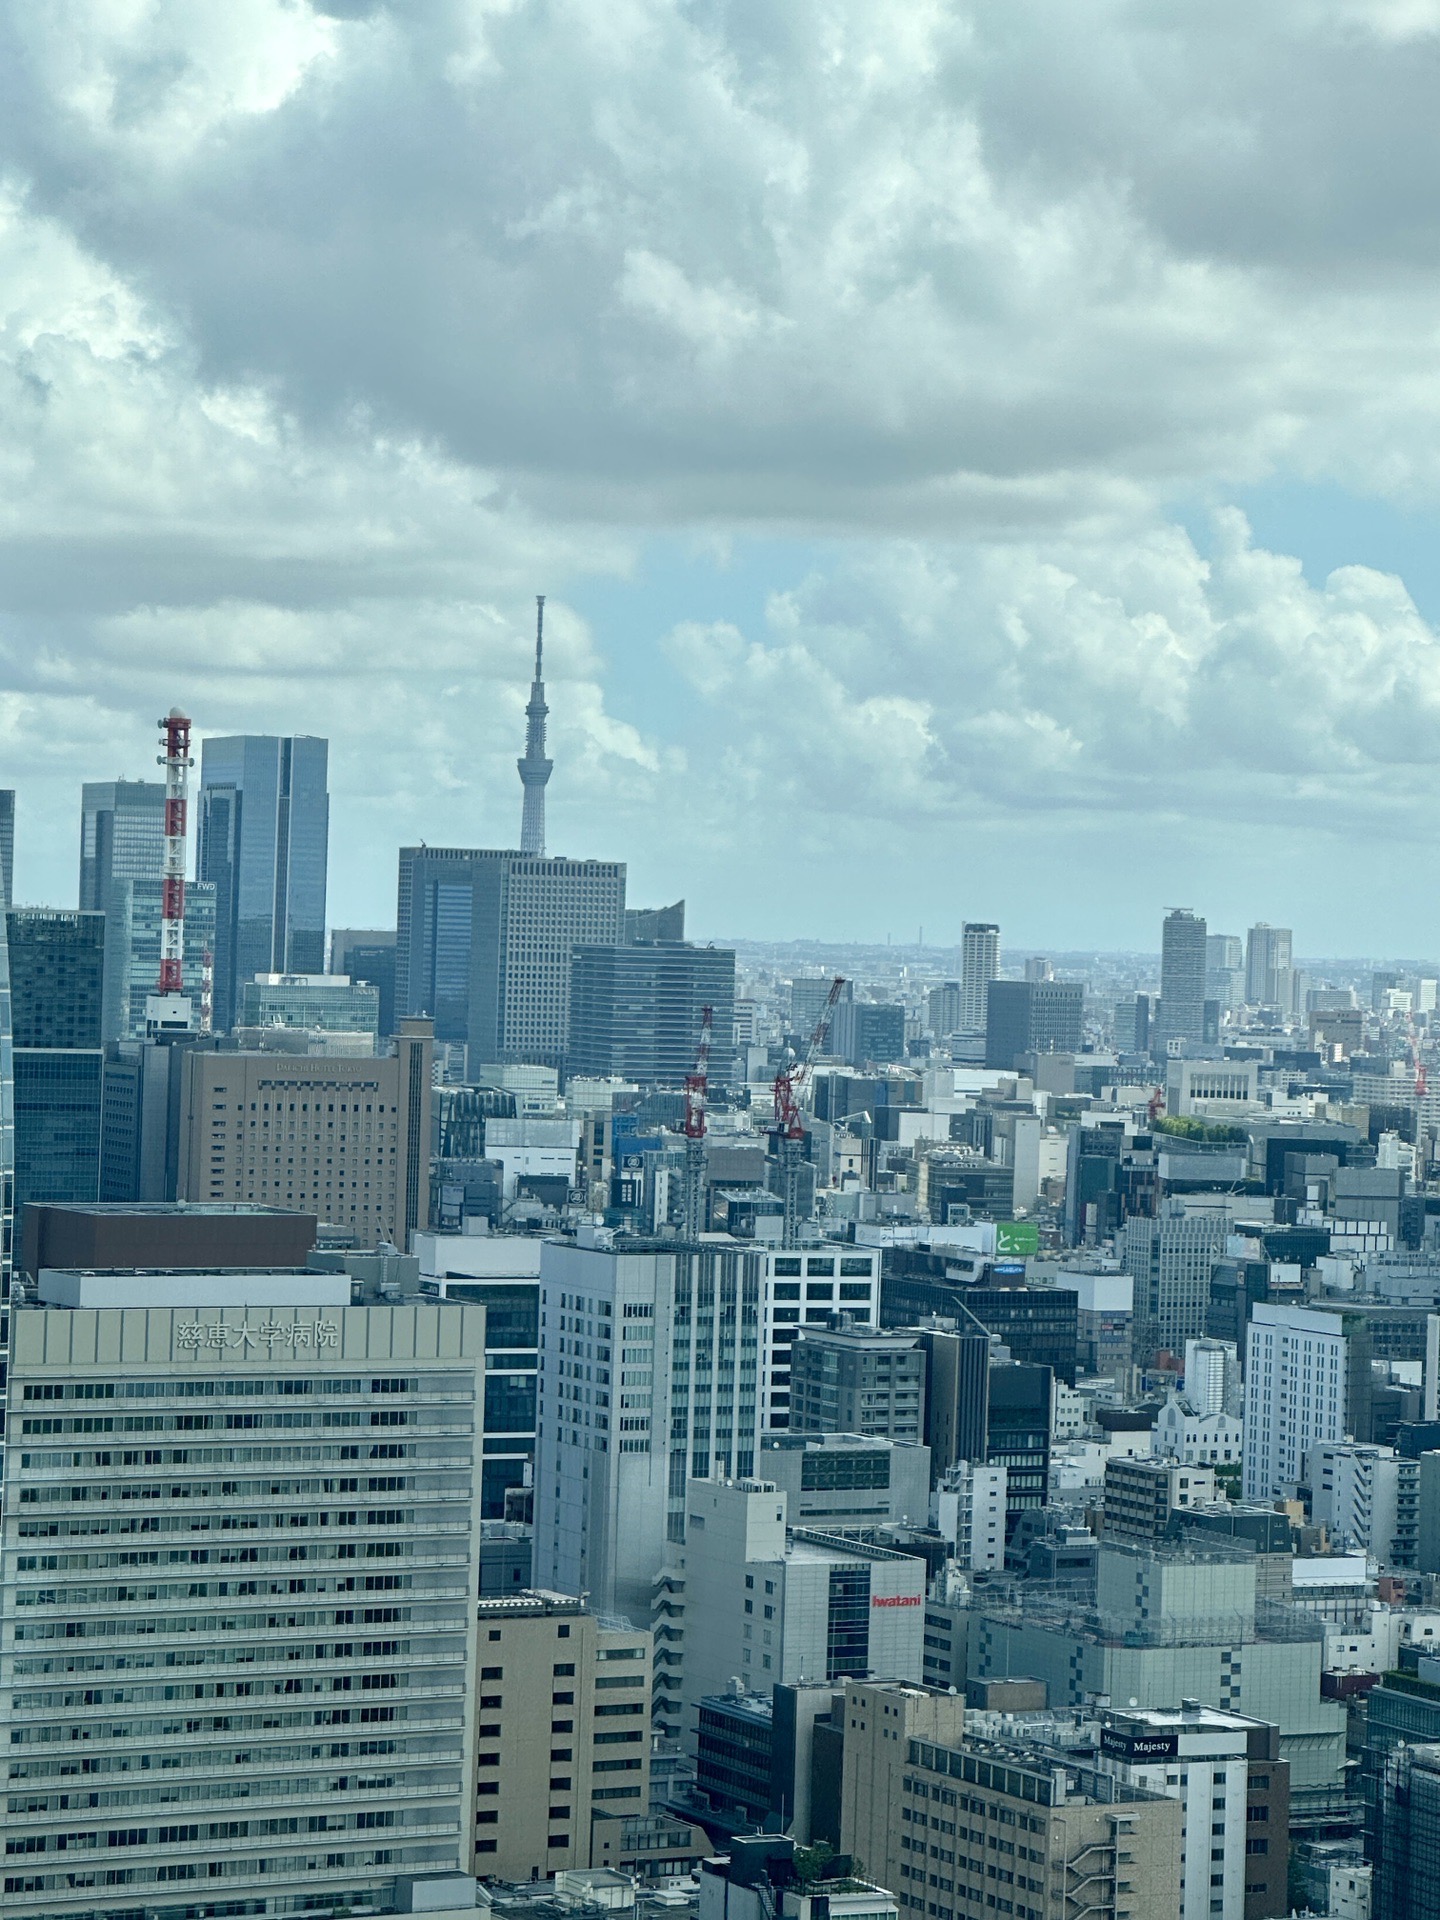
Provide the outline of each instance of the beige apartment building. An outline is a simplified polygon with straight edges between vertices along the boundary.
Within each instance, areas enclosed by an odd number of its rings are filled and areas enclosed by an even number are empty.
[[[349,1231],[357,1247],[371,1247],[385,1239],[408,1252],[412,1232],[428,1219],[431,1094],[432,1023],[422,1018],[403,1019],[395,1056],[375,1059],[192,1050],[185,1055],[181,1092],[177,1197],[182,1200],[266,1204],[314,1213],[322,1223]]]
[[[1183,1809],[1177,1801],[1098,1774],[1084,1763],[965,1737],[962,1701],[924,1686],[851,1683],[845,1694],[840,1850],[863,1862],[865,1875],[895,1893],[901,1912],[941,1920],[1139,1920],[1180,1911]]]
[[[651,1636],[649,1631],[605,1625],[578,1600],[535,1590],[478,1603],[478,1668],[475,1751],[475,1874],[522,1881],[592,1864],[592,1821],[602,1821],[609,1832],[614,1815],[645,1815],[649,1798]]]

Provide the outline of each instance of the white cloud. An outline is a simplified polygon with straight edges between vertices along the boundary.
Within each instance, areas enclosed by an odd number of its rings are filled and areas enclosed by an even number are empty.
[[[557,822],[630,853],[651,885],[688,884],[734,925],[771,923],[803,851],[809,902],[926,885],[957,849],[1074,898],[1077,850],[1122,833],[1140,854],[1255,860],[1254,830],[1413,845],[1439,798],[1428,758],[1440,699],[1437,642],[1397,580],[1349,567],[1317,586],[1227,518],[1208,561],[1172,523],[1173,505],[1278,472],[1431,504],[1440,490],[1435,121],[1427,46],[1440,28],[1435,0],[1222,0],[1198,9],[906,0],[664,0],[243,1],[202,9],[167,0],[0,1],[7,109],[0,131],[0,742],[32,823],[28,871],[68,872],[78,778],[149,765],[149,716],[181,697],[205,728],[305,726],[336,741],[336,794],[362,829],[336,846],[342,885],[363,894],[405,834],[510,834],[531,592],[552,593]],[[853,542],[774,594],[766,620],[671,616],[662,660],[605,659],[573,606],[585,577],[634,569],[650,535],[683,531],[722,554],[755,532]],[[667,674],[688,698],[669,715],[652,695]]]

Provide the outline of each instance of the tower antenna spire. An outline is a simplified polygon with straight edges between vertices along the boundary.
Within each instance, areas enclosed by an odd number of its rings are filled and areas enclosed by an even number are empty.
[[[521,853],[543,857],[545,852],[545,788],[554,764],[546,755],[546,719],[549,711],[545,701],[543,674],[543,618],[545,595],[536,595],[537,616],[536,629],[535,672],[526,711],[527,725],[525,754],[516,762],[523,788],[523,803],[520,847]]]

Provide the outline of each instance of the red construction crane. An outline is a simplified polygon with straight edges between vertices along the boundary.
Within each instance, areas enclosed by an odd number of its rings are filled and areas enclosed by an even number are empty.
[[[783,1213],[782,1244],[787,1249],[798,1244],[800,1228],[800,1171],[805,1133],[801,1113],[803,1092],[815,1060],[824,1047],[833,1009],[845,984],[844,976],[833,978],[823,1008],[803,1055],[777,1072],[773,1085],[774,1115],[771,1133],[780,1170]]]
[[[832,980],[821,1014],[812,1032],[804,1054],[778,1072],[773,1083],[774,1121],[772,1131],[777,1138],[798,1142],[805,1136],[799,1107],[804,1087],[828,1034],[833,1010],[846,983],[843,976],[836,976]]]
[[[700,1036],[694,1071],[686,1078],[684,1087],[685,1107],[684,1132],[688,1139],[703,1139],[706,1129],[706,1114],[708,1095],[708,1062],[711,1044],[713,1021],[713,1008],[707,1004],[702,1010]]]
[[[681,1202],[681,1232],[686,1241],[695,1242],[706,1228],[705,1183],[706,1153],[705,1139],[708,1092],[708,1063],[712,1037],[713,1009],[707,1005],[703,1008],[695,1068],[684,1082],[684,1114],[685,1156]]]

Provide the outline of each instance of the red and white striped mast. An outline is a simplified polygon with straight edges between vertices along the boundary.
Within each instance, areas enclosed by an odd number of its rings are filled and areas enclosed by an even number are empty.
[[[172,1003],[151,1009],[151,1022],[169,1026],[190,1024],[190,1007],[183,999],[184,925],[188,776],[192,761],[190,754],[191,720],[175,708],[158,722],[163,750],[157,762],[165,768],[165,795],[160,954],[157,996]]]

